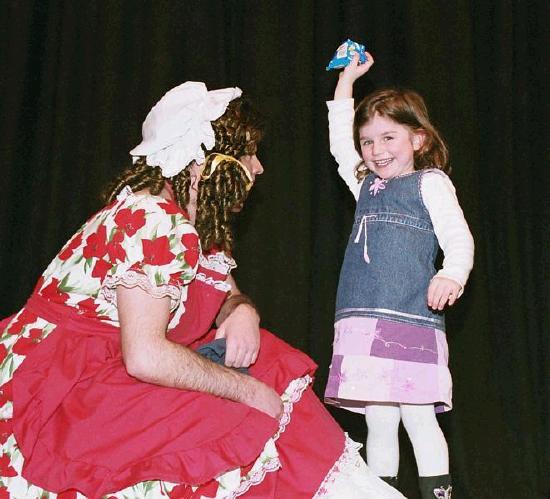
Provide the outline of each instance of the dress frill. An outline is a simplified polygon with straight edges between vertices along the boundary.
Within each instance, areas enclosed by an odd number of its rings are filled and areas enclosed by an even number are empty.
[[[122,361],[118,329],[104,323],[67,320],[34,348],[13,376],[13,432],[24,457],[23,476],[30,482],[54,493],[73,488],[92,499],[146,480],[156,480],[193,485],[203,484],[230,470],[251,465],[261,453],[267,441],[281,430],[278,421],[247,406],[204,393],[180,390],[143,383],[128,375]],[[260,355],[250,374],[268,384],[282,394],[292,381],[312,374],[316,367],[313,360],[262,329]],[[334,462],[344,447],[343,434],[336,432],[329,443],[330,451],[326,463]],[[328,464],[314,479],[320,483],[332,465]],[[215,334],[212,330],[200,343],[210,341]]]

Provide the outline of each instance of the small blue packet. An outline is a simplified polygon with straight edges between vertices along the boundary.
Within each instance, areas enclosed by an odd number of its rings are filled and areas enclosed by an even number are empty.
[[[334,69],[342,68],[348,65],[351,61],[356,53],[359,53],[359,63],[361,64],[367,61],[367,58],[365,54],[365,46],[349,39],[348,39],[340,45],[336,51],[334,56],[326,68],[327,71]]]

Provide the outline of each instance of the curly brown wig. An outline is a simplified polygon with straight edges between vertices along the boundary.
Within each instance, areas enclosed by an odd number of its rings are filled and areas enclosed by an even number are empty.
[[[229,253],[233,246],[232,221],[234,214],[242,208],[248,194],[246,187],[249,181],[241,165],[234,161],[223,160],[209,178],[203,179],[199,183],[195,226],[200,236],[202,247],[206,251],[216,245]],[[264,123],[263,119],[246,99],[239,98],[231,101],[225,113],[212,124],[215,134],[215,145],[213,149],[207,152],[208,156],[204,166],[204,174],[209,175],[214,157],[211,153],[221,153],[238,159],[243,156],[256,154],[257,146],[263,135]]]
[[[414,166],[415,170],[430,168],[436,168],[450,174],[450,170],[447,146],[429,119],[427,108],[423,99],[419,94],[411,90],[388,88],[375,91],[365,97],[356,108],[353,126],[353,136],[356,149],[361,156],[361,147],[359,139],[359,129],[373,118],[377,113],[407,127],[413,132],[421,132],[424,136],[423,146],[414,153]],[[356,176],[360,181],[369,172],[362,161],[356,168]]]
[[[203,252],[215,247],[231,253],[233,245],[232,218],[243,206],[248,194],[246,189],[249,179],[238,162],[224,159],[219,164],[210,177],[200,180],[198,186],[197,206],[195,226],[200,238]],[[237,159],[243,156],[256,154],[257,146],[263,135],[264,121],[260,114],[252,107],[249,101],[243,98],[237,98],[230,102],[224,114],[212,123],[215,135],[215,146],[210,150],[204,150],[207,157],[203,170],[205,174],[209,174],[216,153],[224,154]],[[144,157],[140,157],[135,164],[128,167],[107,187],[102,198],[108,203],[112,203],[125,186],[129,186],[134,192],[147,188],[154,195],[160,194],[166,180],[162,175],[160,168],[149,166]],[[186,168],[170,179],[176,201],[183,209],[189,204],[189,190],[191,183],[189,168]]]

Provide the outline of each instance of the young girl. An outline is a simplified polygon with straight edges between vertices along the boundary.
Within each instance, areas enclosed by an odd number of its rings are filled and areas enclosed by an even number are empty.
[[[413,91],[387,89],[375,91],[362,100],[354,114],[352,93],[354,81],[367,72],[374,62],[367,52],[368,62],[359,65],[357,56],[340,74],[333,101],[328,102],[331,151],[339,165],[339,173],[349,187],[357,201],[354,223],[343,262],[337,295],[333,357],[325,396],[327,402],[365,415],[368,428],[367,461],[372,470],[389,482],[396,482],[399,461],[398,426],[402,420],[414,448],[423,498],[450,498],[452,490],[447,445],[434,413],[451,409],[451,377],[447,366],[448,358],[443,309],[453,304],[462,293],[473,263],[474,244],[451,182],[446,174],[449,170],[447,148],[430,121],[422,98]],[[439,246],[444,250],[443,268],[436,272],[434,265]]]

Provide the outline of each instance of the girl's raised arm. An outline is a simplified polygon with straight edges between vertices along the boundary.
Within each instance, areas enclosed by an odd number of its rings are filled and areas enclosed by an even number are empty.
[[[355,168],[362,159],[355,149],[353,138],[353,120],[354,114],[353,85],[356,80],[367,72],[374,63],[372,55],[366,52],[367,62],[359,65],[359,55],[356,54],[350,64],[343,69],[340,73],[333,100],[327,102],[328,109],[330,150],[338,165],[338,173],[348,186],[357,201],[361,186],[355,175]]]

